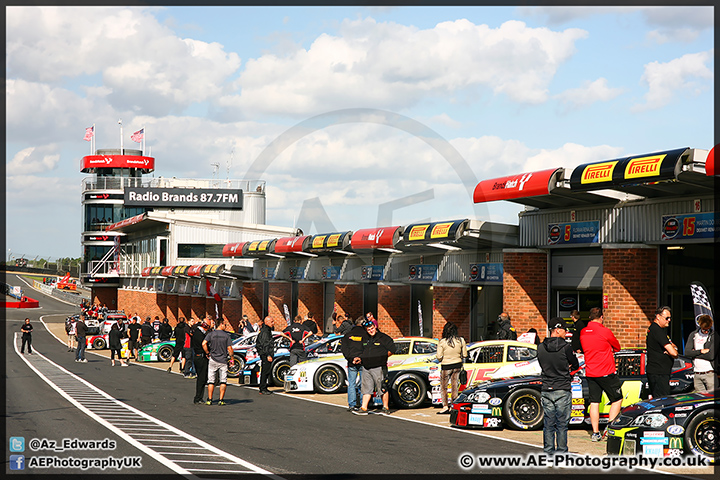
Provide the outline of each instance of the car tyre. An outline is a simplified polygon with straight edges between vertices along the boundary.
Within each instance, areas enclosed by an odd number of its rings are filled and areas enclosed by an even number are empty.
[[[169,345],[164,345],[159,349],[157,353],[158,357],[158,360],[164,362],[169,362],[172,357],[173,351],[173,347]]]
[[[284,378],[290,368],[289,359],[283,358],[274,362],[272,368],[271,372],[272,380],[277,387],[284,387]]]
[[[537,430],[542,424],[544,414],[541,403],[539,392],[533,389],[525,388],[521,388],[509,394],[503,408],[503,416],[506,424],[511,428],[517,430]]]
[[[240,376],[245,367],[245,362],[244,358],[238,355],[233,355],[233,359],[234,361],[232,365],[228,364],[228,370],[227,375],[232,378],[236,378]]]
[[[314,388],[318,393],[331,394],[338,393],[345,384],[345,375],[340,366],[332,364],[320,366],[314,377]]]
[[[93,340],[92,345],[93,349],[105,349],[106,347],[106,343],[104,339],[102,338],[97,338]]]
[[[402,376],[394,382],[390,391],[393,401],[398,407],[405,408],[417,408],[421,406],[426,399],[427,391],[426,381],[414,374],[408,374]]]
[[[720,454],[720,411],[713,409],[707,409],[699,412],[688,422],[685,431],[685,446],[689,453],[699,456],[714,464]]]

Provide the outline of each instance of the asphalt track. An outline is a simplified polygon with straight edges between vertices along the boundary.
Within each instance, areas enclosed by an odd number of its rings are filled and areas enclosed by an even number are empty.
[[[11,470],[8,454],[5,472],[9,474],[90,474],[175,475],[222,478],[224,474],[213,471],[188,473],[187,463],[169,464],[167,459],[179,457],[157,455],[158,447],[150,441],[138,441],[127,433],[127,425],[114,427],[92,415],[73,398],[63,396],[44,381],[32,365],[59,371],[64,379],[80,379],[118,401],[117,411],[132,411],[144,415],[151,432],[160,432],[164,425],[185,435],[187,451],[206,446],[243,466],[245,473],[286,477],[326,475],[330,476],[399,475],[405,476],[491,473],[523,478],[538,474],[570,475],[581,474],[628,474],[627,470],[573,469],[532,467],[493,469],[475,467],[463,470],[458,461],[462,453],[490,457],[542,453],[539,447],[469,434],[464,431],[379,415],[355,416],[334,405],[308,401],[288,395],[259,396],[256,389],[229,384],[224,407],[192,404],[195,382],[161,370],[133,365],[127,368],[111,367],[107,358],[87,352],[88,363],[76,363],[72,353],[45,329],[41,322],[62,322],[67,314],[76,312],[78,307],[65,304],[38,292],[32,292],[41,302],[41,309],[6,311],[6,380],[6,438],[44,439],[115,440],[116,446],[110,451],[73,451],[57,452],[25,450],[24,455],[86,458],[107,457],[140,457],[142,468],[124,470],[27,468],[23,471]],[[16,335],[26,315],[34,325],[33,346],[40,355],[20,356]],[[633,478],[645,476],[647,471],[633,470]]]

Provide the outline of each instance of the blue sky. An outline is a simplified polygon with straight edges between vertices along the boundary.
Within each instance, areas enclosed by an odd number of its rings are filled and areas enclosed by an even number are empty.
[[[588,162],[681,147],[712,149],[714,121],[714,13],[709,7],[171,7],[8,7],[6,11],[6,136],[7,246],[16,256],[80,256],[80,160],[90,149],[82,139],[85,127],[96,124],[98,148],[119,148],[118,118],[123,118],[125,147],[131,147],[130,134],[145,125],[158,177],[212,178],[212,163],[220,163],[223,179],[233,151],[230,178],[244,179],[252,162],[284,131],[313,117],[332,118],[332,112],[356,108],[386,119],[384,125],[369,117],[354,118],[351,123],[324,120],[264,166],[262,177],[267,183],[268,224],[292,227],[306,200],[322,203],[334,230],[353,230],[377,226],[379,205],[420,194],[427,200],[393,211],[392,224],[472,217],[516,225],[520,207],[504,202],[475,207],[466,191],[470,182],[552,167],[571,167]],[[443,140],[444,147],[434,148],[398,121],[407,117]],[[472,174],[463,179],[451,168],[442,148],[458,152]],[[303,226],[307,233],[317,233],[317,224]]]

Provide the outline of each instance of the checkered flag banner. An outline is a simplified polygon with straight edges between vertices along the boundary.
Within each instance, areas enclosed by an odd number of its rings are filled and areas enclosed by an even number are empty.
[[[693,302],[694,311],[696,326],[697,324],[697,319],[702,315],[706,314],[713,318],[712,310],[706,289],[702,283],[698,282],[692,282],[690,285]]]

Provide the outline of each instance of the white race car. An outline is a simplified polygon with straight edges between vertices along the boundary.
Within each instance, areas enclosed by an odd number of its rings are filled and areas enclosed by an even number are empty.
[[[347,361],[341,354],[319,358],[314,358],[291,367],[285,377],[284,390],[288,392],[302,392],[337,393],[347,385]],[[409,363],[417,362],[436,354],[438,340],[421,337],[402,337],[394,340],[397,353],[388,358],[388,367]]]

